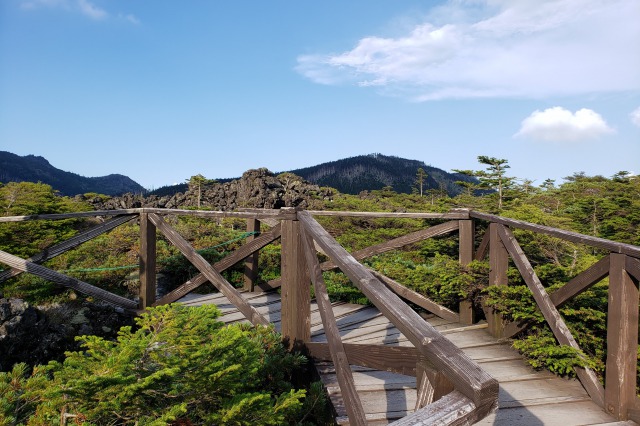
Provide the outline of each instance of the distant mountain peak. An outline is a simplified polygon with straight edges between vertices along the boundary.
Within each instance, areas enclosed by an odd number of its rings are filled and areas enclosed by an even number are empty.
[[[84,177],[77,174],[58,169],[53,166],[42,156],[31,155],[21,156],[5,151],[0,151],[0,182],[4,183],[11,182],[40,182],[50,185],[64,195],[70,196],[92,192],[108,195],[119,195],[130,192],[135,193],[142,193],[147,192],[142,186],[128,177],[120,174],[114,174],[98,177]]]
[[[416,187],[417,173],[420,168],[426,173],[423,185],[423,190],[434,189],[443,189],[450,195],[455,195],[461,192],[461,187],[454,182],[459,181],[475,180],[474,178],[456,173],[450,173],[438,168],[426,164],[422,161],[408,159],[376,153],[372,153],[329,162],[310,167],[293,170],[291,172],[313,183],[334,188],[343,193],[352,194],[357,194],[365,190],[376,190],[385,187],[392,187],[396,192],[405,193],[412,193]]]

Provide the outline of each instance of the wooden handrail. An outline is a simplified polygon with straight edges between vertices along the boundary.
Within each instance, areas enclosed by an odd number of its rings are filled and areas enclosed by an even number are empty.
[[[227,211],[214,211],[194,210],[155,208],[148,208],[143,208],[126,209],[108,210],[101,210],[85,212],[76,212],[56,214],[44,214],[21,216],[8,216],[0,217],[0,223],[7,222],[19,222],[35,220],[60,220],[87,217],[110,216],[151,213],[162,215],[167,214],[179,216],[189,216],[205,218],[223,218],[227,217],[240,218],[273,219],[290,219],[295,218],[295,212],[280,210],[275,210]]]
[[[640,258],[640,247],[629,244],[616,242],[601,238],[589,236],[578,233],[522,221],[474,211],[470,211],[470,217],[504,225],[514,228],[527,230],[553,236],[568,241],[582,244],[607,250],[611,252],[625,254],[633,257]]]
[[[379,310],[413,343],[417,350],[429,360],[438,370],[442,371],[455,387],[475,404],[474,410],[489,412],[496,407],[498,395],[498,382],[487,373],[451,342],[425,321],[363,266],[331,237],[325,229],[315,221],[309,212],[299,211],[298,219],[304,226],[306,231],[324,251]]]
[[[446,213],[418,212],[366,212],[344,211],[318,210],[305,210],[313,216],[329,216],[352,217],[385,218],[402,218],[425,219],[448,219],[453,220],[470,219],[469,210],[465,209],[455,209]]]

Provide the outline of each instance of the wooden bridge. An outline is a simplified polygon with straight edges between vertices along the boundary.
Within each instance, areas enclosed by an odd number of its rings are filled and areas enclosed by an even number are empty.
[[[640,402],[636,394],[638,331],[638,281],[640,277],[640,247],[468,210],[456,210],[445,214],[423,213],[375,213],[300,211],[293,209],[220,212],[143,208],[136,209],[0,218],[0,222],[67,219],[73,217],[113,217],[100,225],[26,260],[0,250],[0,261],[12,268],[0,274],[0,282],[25,271],[135,312],[148,306],[180,301],[191,305],[214,303],[222,310],[224,322],[248,321],[255,325],[274,324],[292,346],[309,352],[334,406],[338,424],[446,425],[450,424],[539,425],[633,425],[640,421]],[[362,265],[358,260],[439,235],[458,233],[460,263],[490,257],[490,284],[506,285],[509,258],[515,264],[560,345],[579,346],[556,308],[608,276],[607,355],[604,387],[594,372],[587,368],[576,369],[577,380],[562,379],[545,372],[533,372],[504,340],[522,330],[527,324],[508,323],[487,309],[487,321],[474,323],[470,304],[461,303],[459,312],[454,312]],[[127,299],[42,266],[43,262],[135,218],[140,222],[140,291],[138,301]],[[555,292],[548,295],[513,233],[513,229],[522,229],[589,246],[610,253]],[[186,215],[215,219],[233,217],[246,219],[249,231],[259,231],[262,222],[271,228],[212,266],[164,219],[168,215]],[[444,222],[350,254],[313,218],[320,215],[411,218]],[[156,301],[156,231],[160,231],[201,273]],[[374,306],[330,302],[321,271],[338,267]],[[278,239],[282,242],[281,277],[265,286],[257,286],[255,281],[259,250]],[[245,289],[237,290],[219,273],[240,262],[245,262]],[[220,292],[208,296],[189,293],[206,282],[212,283]],[[419,315],[404,300],[424,308],[430,315]],[[476,246],[476,228],[486,230],[480,243]],[[320,264],[317,252],[331,260]],[[315,299],[311,300],[309,283],[313,284]]]

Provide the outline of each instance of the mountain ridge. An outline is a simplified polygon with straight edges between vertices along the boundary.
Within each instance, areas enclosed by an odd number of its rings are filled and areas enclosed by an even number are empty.
[[[317,185],[332,187],[343,193],[356,195],[363,191],[378,190],[388,186],[398,193],[411,193],[419,190],[417,181],[418,169],[422,169],[425,173],[423,180],[423,192],[431,190],[444,190],[450,195],[457,195],[462,189],[455,181],[464,181],[475,182],[475,178],[457,173],[450,173],[438,168],[428,165],[421,161],[374,153],[366,155],[362,155],[324,163],[314,166],[289,171]]]
[[[422,169],[424,173],[422,189],[424,194],[430,191],[446,192],[451,196],[457,195],[463,189],[455,182],[460,181],[475,182],[475,178],[457,173],[450,173],[420,161],[374,153],[322,163],[317,165],[278,173],[292,173],[315,185],[333,188],[341,193],[357,195],[362,192],[390,188],[399,193],[419,192],[418,170]],[[120,174],[114,174],[98,177],[87,177],[55,168],[44,157],[33,155],[21,156],[0,150],[0,182],[20,181],[39,182],[49,184],[63,195],[75,195],[93,192],[113,196],[118,196],[127,193],[165,196],[187,191],[187,183],[162,187],[150,192],[128,177]],[[231,182],[234,178],[216,179],[220,183]]]
[[[53,166],[42,156],[31,155],[21,156],[5,151],[0,151],[0,182],[4,183],[11,182],[40,182],[50,185],[61,194],[71,196],[92,192],[114,196],[130,193],[145,193],[146,189],[127,176],[119,174],[112,174],[96,177],[86,177],[70,172],[61,170]]]

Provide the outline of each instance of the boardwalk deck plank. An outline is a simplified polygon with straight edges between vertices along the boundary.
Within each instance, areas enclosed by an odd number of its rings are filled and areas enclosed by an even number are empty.
[[[527,426],[555,425],[570,426],[586,425],[611,426],[638,426],[633,421],[616,421],[591,401],[581,384],[575,380],[562,379],[546,371],[534,371],[509,344],[499,342],[489,335],[482,324],[469,327],[433,316],[428,321],[481,366],[486,371],[500,382],[499,409],[476,425],[493,426],[522,425]],[[368,425],[386,425],[413,412],[417,395],[415,377],[380,371],[365,367],[351,365],[356,387],[366,413]],[[336,303],[333,307],[340,333],[345,343],[412,346],[408,340],[374,308],[346,303]],[[336,424],[349,425],[332,362],[317,362],[316,367],[336,412]],[[223,311],[222,322],[247,322],[240,312],[220,293],[207,295],[189,294],[180,300],[187,306],[215,303]],[[243,297],[279,330],[281,305],[277,293],[241,293]],[[313,302],[311,308],[312,342],[326,342],[317,306]]]

